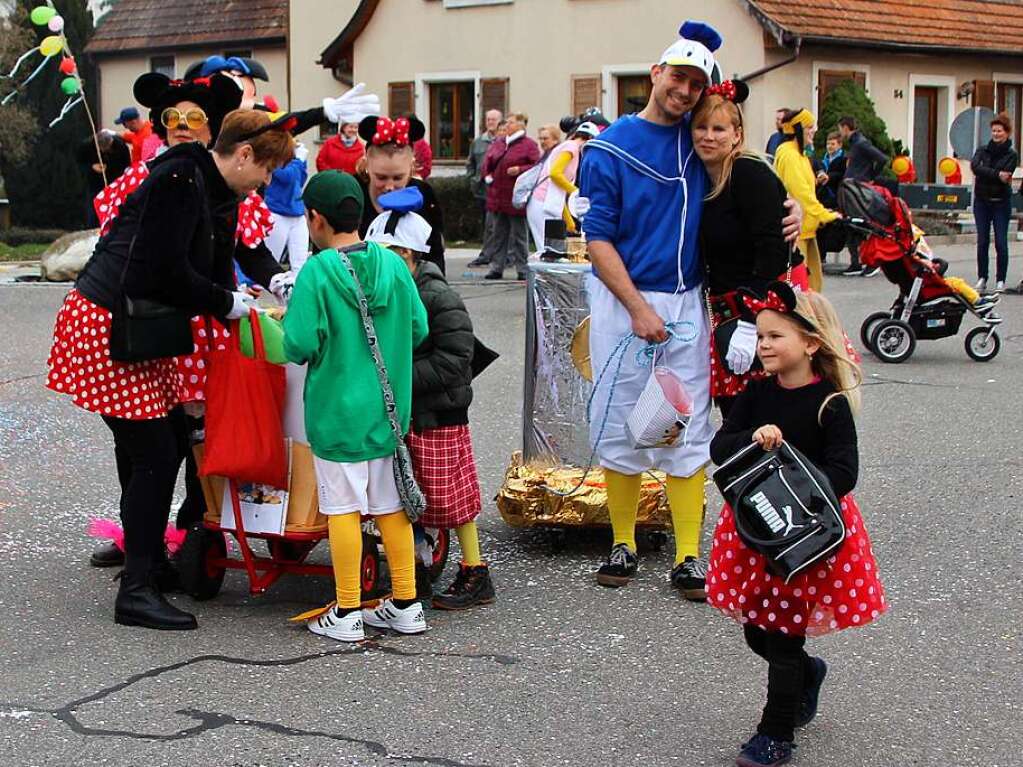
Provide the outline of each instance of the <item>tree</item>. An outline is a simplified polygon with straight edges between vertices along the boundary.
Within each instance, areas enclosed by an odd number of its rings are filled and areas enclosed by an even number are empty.
[[[837,129],[838,120],[844,116],[851,116],[856,119],[859,130],[878,148],[890,156],[893,154],[893,143],[887,133],[886,126],[876,113],[873,101],[869,97],[864,88],[851,80],[845,80],[834,87],[825,99],[818,120],[818,130],[814,142],[815,149],[819,152],[824,151],[828,133]]]
[[[81,228],[86,219],[87,202],[86,182],[74,156],[77,146],[92,135],[90,125],[82,105],[75,106],[54,128],[48,128],[48,123],[58,115],[67,98],[60,90],[59,83],[64,76],[59,71],[56,61],[52,61],[14,100],[20,110],[29,109],[35,116],[31,150],[24,155],[5,151],[0,158],[0,172],[3,176],[14,223],[24,226],[69,229]],[[54,0],[54,6],[65,21],[64,32],[86,86],[86,96],[92,106],[96,103],[94,71],[82,53],[93,31],[92,17],[85,0]],[[27,15],[39,0],[17,0],[10,21],[30,41],[20,50],[12,53],[16,57],[50,33],[32,24]],[[0,107],[0,124],[6,121],[12,105]]]
[[[36,117],[27,105],[12,101],[0,111],[0,158],[6,158],[10,163],[19,164],[27,161],[35,137]],[[5,15],[0,21],[0,72],[5,74],[10,71],[19,56],[35,44],[35,37],[31,32],[20,25],[14,23],[6,17],[13,12],[13,8],[4,0],[0,5],[0,14]],[[6,97],[13,89],[16,83],[5,78],[0,80],[0,99]]]

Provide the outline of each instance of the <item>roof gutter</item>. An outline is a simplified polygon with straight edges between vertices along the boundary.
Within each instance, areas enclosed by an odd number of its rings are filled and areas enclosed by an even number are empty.
[[[802,44],[802,38],[792,34],[759,8],[750,0],[746,0],[747,10],[782,49],[792,47],[793,52],[790,57],[771,65],[761,68],[741,77],[744,81],[748,82],[792,63],[798,59]]]
[[[795,62],[799,58],[802,42],[802,38],[796,37],[794,40],[793,52],[791,56],[783,60],[756,70],[740,77],[740,79],[747,83],[762,76]]]

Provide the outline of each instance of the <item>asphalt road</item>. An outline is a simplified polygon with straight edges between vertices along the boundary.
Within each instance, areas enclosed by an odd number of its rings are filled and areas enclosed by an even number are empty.
[[[39,765],[447,765],[729,765],[758,719],[766,676],[764,665],[746,650],[736,625],[707,607],[683,602],[667,584],[671,550],[644,555],[639,581],[624,590],[602,590],[591,576],[607,545],[599,533],[575,537],[557,554],[542,533],[507,528],[490,502],[481,517],[483,546],[499,591],[496,605],[461,614],[428,613],[429,634],[417,638],[377,636],[358,647],[342,646],[285,623],[288,616],[330,599],[332,582],[323,578],[287,578],[260,598],[250,597],[243,576],[232,572],[217,600],[198,604],[175,597],[201,621],[198,632],[162,633],[114,626],[112,573],[88,567],[87,518],[116,515],[116,482],[108,434],[99,421],[41,387],[52,321],[66,288],[0,284],[0,649],[0,766]],[[958,338],[920,344],[910,362],[885,367],[867,355],[865,409],[859,421],[862,469],[858,493],[893,608],[877,625],[810,642],[831,664],[818,719],[799,735],[796,764],[871,767],[954,765],[1008,767],[1023,764],[1020,561],[1023,433],[1020,385],[1023,363],[1023,297],[1003,298],[1002,354],[988,365],[969,361]],[[482,338],[504,355],[478,382],[472,422],[485,498],[492,497],[520,437],[524,289],[506,282],[460,286]],[[895,289],[881,278],[828,278],[826,288],[855,338],[862,317],[889,304]],[[952,272],[972,276],[971,245],[937,249],[952,261]],[[1013,278],[1018,280],[1021,245],[1013,242]]]

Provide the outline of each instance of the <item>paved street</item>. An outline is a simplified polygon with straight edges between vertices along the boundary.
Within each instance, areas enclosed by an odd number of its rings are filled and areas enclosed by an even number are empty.
[[[573,537],[556,553],[542,533],[508,529],[489,501],[481,519],[484,555],[490,561],[499,596],[495,605],[456,615],[427,611],[431,629],[424,637],[376,636],[359,647],[342,646],[287,623],[286,617],[331,599],[333,583],[325,578],[285,578],[261,598],[250,597],[242,574],[230,573],[218,599],[202,603],[173,598],[199,617],[198,632],[162,633],[114,626],[112,572],[88,567],[87,519],[116,515],[116,482],[109,434],[98,420],[41,387],[53,317],[67,287],[0,284],[0,554],[4,586],[0,592],[0,766],[205,765],[537,765],[729,765],[758,720],[767,668],[746,650],[738,627],[707,606],[685,603],[667,584],[671,548],[644,556],[639,580],[626,590],[602,590],[591,576],[607,545],[599,533]],[[920,344],[908,363],[886,367],[865,356],[865,408],[859,422],[862,466],[858,493],[893,608],[877,625],[809,642],[831,664],[818,717],[799,737],[795,764],[859,767],[927,766],[1017,767],[1023,763],[1023,645],[1020,638],[1023,471],[1023,296],[1002,299],[1002,353],[989,365],[970,361],[962,337]],[[504,356],[478,380],[471,415],[485,499],[492,499],[520,435],[525,290],[519,285],[482,283],[460,286],[481,337]],[[879,276],[872,279],[828,278],[826,288],[856,341],[861,318],[890,304],[896,289]],[[973,279],[972,245],[935,247],[953,263],[950,272]],[[1012,281],[1019,280],[1023,244],[1013,241]],[[714,494],[705,541],[719,505]],[[462,257],[448,271],[461,275]]]

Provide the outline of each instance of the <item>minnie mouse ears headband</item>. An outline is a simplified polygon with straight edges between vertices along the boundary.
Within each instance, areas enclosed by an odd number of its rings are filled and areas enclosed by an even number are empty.
[[[813,322],[797,311],[797,300],[795,292],[789,284],[779,281],[774,281],[767,286],[763,296],[745,288],[740,288],[739,297],[744,308],[754,316],[765,310],[772,310],[790,316],[806,329],[815,333],[817,329]]]
[[[368,116],[359,123],[359,135],[368,145],[377,146],[392,144],[399,146],[410,146],[425,136],[425,125],[413,115],[392,120],[383,116]]]
[[[267,124],[248,133],[242,135],[237,138],[238,143],[248,141],[260,135],[269,131],[274,130],[290,133],[298,126],[298,118],[292,113],[286,112],[271,116],[271,121]]]
[[[210,108],[214,103],[226,113],[240,106],[242,94],[240,89],[234,81],[225,75],[216,74],[206,77],[172,80],[162,73],[150,72],[142,75],[134,82],[133,94],[137,102],[151,109],[165,108],[181,101],[194,101],[204,108]]]
[[[719,84],[712,85],[705,89],[704,95],[718,95],[726,100],[734,103],[740,105],[746,101],[750,94],[750,90],[747,84],[743,81],[738,79],[727,80]]]

